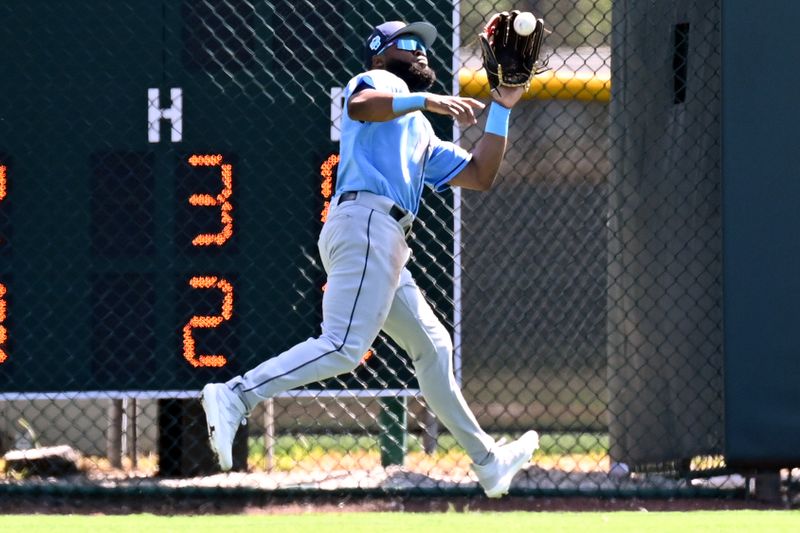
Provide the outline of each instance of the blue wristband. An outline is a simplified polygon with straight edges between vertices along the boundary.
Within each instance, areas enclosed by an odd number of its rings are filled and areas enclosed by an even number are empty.
[[[507,138],[509,126],[509,120],[511,109],[506,108],[496,102],[492,102],[490,106],[489,112],[485,127],[485,132]]]
[[[404,114],[408,112],[420,110],[424,109],[425,105],[426,97],[425,93],[413,93],[409,94],[402,94],[393,96],[392,105],[392,110],[394,114],[399,115]]]

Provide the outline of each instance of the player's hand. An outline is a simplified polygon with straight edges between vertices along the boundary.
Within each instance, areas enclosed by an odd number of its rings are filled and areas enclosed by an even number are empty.
[[[503,106],[509,109],[513,108],[520,100],[526,91],[525,87],[519,87],[499,86],[490,92],[494,100]]]
[[[460,126],[464,127],[476,124],[475,110],[480,110],[484,108],[484,104],[474,99],[469,98],[445,95],[438,95],[428,93],[426,97],[425,109],[434,113],[450,116],[454,118]]]

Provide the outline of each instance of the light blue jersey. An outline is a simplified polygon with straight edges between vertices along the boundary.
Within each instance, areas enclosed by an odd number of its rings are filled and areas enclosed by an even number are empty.
[[[338,166],[336,194],[348,191],[367,191],[390,198],[400,206],[416,215],[424,185],[428,184],[440,192],[465,167],[472,157],[470,153],[450,142],[443,141],[437,138],[430,123],[421,111],[411,112],[388,122],[361,122],[349,118],[345,104],[341,124],[340,162]],[[408,94],[409,90],[405,82],[394,74],[384,70],[370,70],[351,79],[344,91],[344,100],[346,104],[355,89],[364,84],[379,91]]]

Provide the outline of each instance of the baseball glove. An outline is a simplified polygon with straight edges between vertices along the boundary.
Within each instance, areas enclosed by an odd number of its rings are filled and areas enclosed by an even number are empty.
[[[519,35],[514,28],[514,21],[520,11],[514,10],[510,12],[504,12],[493,15],[479,36],[482,49],[484,67],[492,90],[500,86],[518,87],[523,86],[527,88],[533,76],[546,70],[547,60],[539,61],[545,31],[542,19],[536,19],[536,24],[533,32],[525,36]]]

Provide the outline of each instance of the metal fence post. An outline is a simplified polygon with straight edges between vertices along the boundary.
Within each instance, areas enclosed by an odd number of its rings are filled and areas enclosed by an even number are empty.
[[[121,399],[112,399],[108,407],[107,448],[107,457],[112,467],[116,468],[120,468],[122,464],[121,460],[122,450],[122,429],[123,407]]]
[[[381,431],[379,439],[381,454],[381,464],[385,467],[391,465],[403,465],[407,446],[407,404],[405,396],[398,398],[384,398],[380,399],[381,409],[379,417],[379,424]]]

